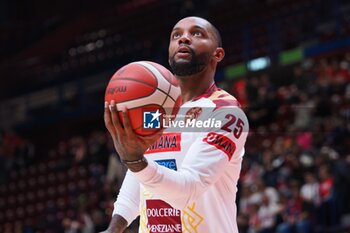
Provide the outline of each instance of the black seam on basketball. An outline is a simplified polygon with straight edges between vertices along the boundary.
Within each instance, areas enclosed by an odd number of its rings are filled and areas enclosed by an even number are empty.
[[[170,86],[167,96],[170,98],[176,103],[176,100],[170,95],[169,95],[171,88],[175,87],[175,85],[174,87],[171,83]]]
[[[145,82],[132,78],[120,78],[117,80],[126,80],[133,81],[141,83],[150,87],[153,87],[155,90],[150,94],[152,94],[157,90],[158,90],[167,95],[167,94],[164,90],[160,89],[159,88],[149,84],[150,83]],[[141,97],[144,98],[148,96],[143,96],[145,97]]]
[[[149,84],[150,83],[144,82],[133,78],[129,78],[123,77],[125,78],[119,78],[115,80],[112,81],[122,80],[126,80],[138,82],[148,86],[152,87],[156,88],[155,89],[151,94],[152,94],[156,91],[155,90],[158,90],[165,94],[175,102],[176,102],[174,98],[173,97],[169,95],[172,85],[173,86],[169,81],[169,88],[168,92],[163,91],[165,90],[160,89],[157,87],[155,87],[154,86]],[[133,99],[132,100],[136,100],[138,99],[148,97],[146,96],[142,97]],[[127,102],[125,101],[121,102],[118,103],[120,103]],[[130,101],[130,100],[126,100],[129,101]],[[158,80],[157,81],[158,83]]]
[[[149,83],[138,80],[134,78],[122,77],[124,78],[119,78],[116,80],[125,80],[138,82],[143,84],[154,88],[155,90],[150,94],[153,94],[154,93],[157,88],[158,90],[158,88],[154,86],[149,84]]]
[[[148,105],[143,105],[134,107],[132,108],[128,108],[128,110],[130,110],[144,107],[149,106],[155,106],[155,105],[159,106],[159,107],[164,109],[164,107],[160,105],[156,104],[146,104]]]
[[[174,98],[171,98],[173,97],[169,95],[172,84],[170,84],[170,87],[168,93],[165,93],[167,96],[164,102],[163,101],[163,105],[168,97],[170,98],[175,102],[176,102]],[[158,88],[157,87],[157,89],[158,89]]]
[[[164,100],[162,104],[162,107],[164,105],[169,96],[169,94],[172,86],[170,83],[169,87],[166,98]],[[175,100],[174,102],[176,102]]]
[[[149,68],[139,63],[133,63],[144,68],[149,72],[150,72],[155,79],[156,81],[156,87],[158,87],[158,83],[159,85],[158,80],[155,74],[149,69],[147,69]]]
[[[117,104],[125,103],[125,102],[137,100],[144,98],[147,98],[149,95],[145,96],[144,96],[136,98],[126,100],[121,102],[117,102]],[[149,86],[153,87],[153,86],[143,82],[141,82],[137,80],[130,78],[121,78],[117,80],[130,80],[138,82],[146,85]],[[152,94],[159,88],[155,88],[155,90],[150,94]]]
[[[169,96],[169,92],[167,93],[162,90],[158,88],[158,80],[155,74],[147,67],[142,65],[143,64],[135,63],[136,64],[145,68],[154,76],[155,76],[155,78],[157,82],[157,88],[155,88],[159,90],[171,98],[175,103],[176,101],[170,96]],[[151,64],[147,63],[148,64],[150,65],[158,71],[164,79],[168,82],[171,87],[172,85],[172,83],[165,78],[161,71],[158,70],[157,67],[156,67]],[[165,102],[164,100],[163,105]],[[167,99],[166,97],[165,99]]]
[[[144,97],[135,98],[128,100],[120,102],[117,102],[117,104],[121,104],[127,102],[137,100],[148,97],[149,96],[142,96]]]
[[[155,87],[144,82],[130,78],[121,78],[118,80],[130,80],[138,82],[146,85],[151,87]],[[118,104],[120,104],[130,101],[138,100],[140,99],[147,98],[149,95],[145,96],[140,97],[127,100],[120,102],[116,103]],[[172,97],[162,90],[158,88],[154,88],[156,89],[150,94],[152,94],[157,90],[161,91],[163,93],[167,96],[165,99],[165,101],[168,97],[170,98],[175,102],[176,102]],[[166,102],[164,101],[160,106],[164,106],[162,105]],[[170,90],[172,85],[173,84],[170,84]],[[169,90],[168,94],[170,92]]]

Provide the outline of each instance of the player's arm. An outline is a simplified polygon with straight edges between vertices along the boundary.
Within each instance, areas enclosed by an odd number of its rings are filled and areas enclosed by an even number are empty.
[[[242,157],[244,153],[244,146],[248,132],[248,122],[246,117],[242,110],[238,108],[231,108],[227,109],[217,109],[213,117],[222,120],[222,129],[213,129],[209,132],[203,133],[193,143],[185,157],[181,169],[175,171],[159,165],[150,160],[147,167],[138,172],[134,173],[140,182],[150,191],[158,195],[174,207],[180,209],[185,207],[195,200],[222,176],[230,162],[236,163],[239,170]]]
[[[118,195],[117,199],[114,204],[114,208],[111,221],[108,228],[104,233],[116,233],[123,232],[132,222],[139,214],[140,189],[140,185],[136,177],[128,171],[124,179],[122,186]]]
[[[128,224],[126,220],[121,216],[117,214],[115,215],[113,215],[110,223],[108,229],[99,233],[122,233],[126,229]]]

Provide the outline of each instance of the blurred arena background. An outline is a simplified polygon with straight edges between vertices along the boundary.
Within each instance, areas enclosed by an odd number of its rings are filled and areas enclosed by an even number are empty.
[[[217,73],[216,79],[219,86],[232,93],[240,100],[248,115],[251,127],[242,169],[237,204],[239,209],[238,222],[241,233],[298,232],[350,232],[350,52],[350,2],[346,0],[177,0],[85,1],[1,0],[0,8],[0,233],[88,233],[99,232],[107,227],[125,169],[119,162],[103,123],[102,113],[105,87],[112,74],[121,66],[135,60],[151,60],[167,66],[167,48],[170,29],[183,16],[195,15],[205,17],[220,29],[227,54]],[[138,223],[134,222],[127,232],[136,232]]]

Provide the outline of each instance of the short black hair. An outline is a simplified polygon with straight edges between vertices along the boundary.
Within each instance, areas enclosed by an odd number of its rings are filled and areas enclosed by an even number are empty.
[[[209,22],[213,30],[215,39],[217,40],[217,43],[218,47],[222,47],[222,39],[219,31],[213,24]]]
[[[212,30],[213,35],[217,43],[218,48],[219,47],[222,47],[222,38],[220,33],[218,29],[210,22],[206,19],[202,17],[198,16],[188,16],[186,17],[181,19],[180,22],[182,19],[189,18],[196,18],[206,21],[210,26]]]

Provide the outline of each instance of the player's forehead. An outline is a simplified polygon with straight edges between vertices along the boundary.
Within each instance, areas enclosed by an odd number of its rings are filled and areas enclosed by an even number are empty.
[[[183,19],[182,19],[176,23],[176,24],[173,29],[173,30],[186,29],[193,28],[198,27],[196,28],[201,28],[207,31],[211,31],[211,25],[207,20],[197,17],[187,17]]]

